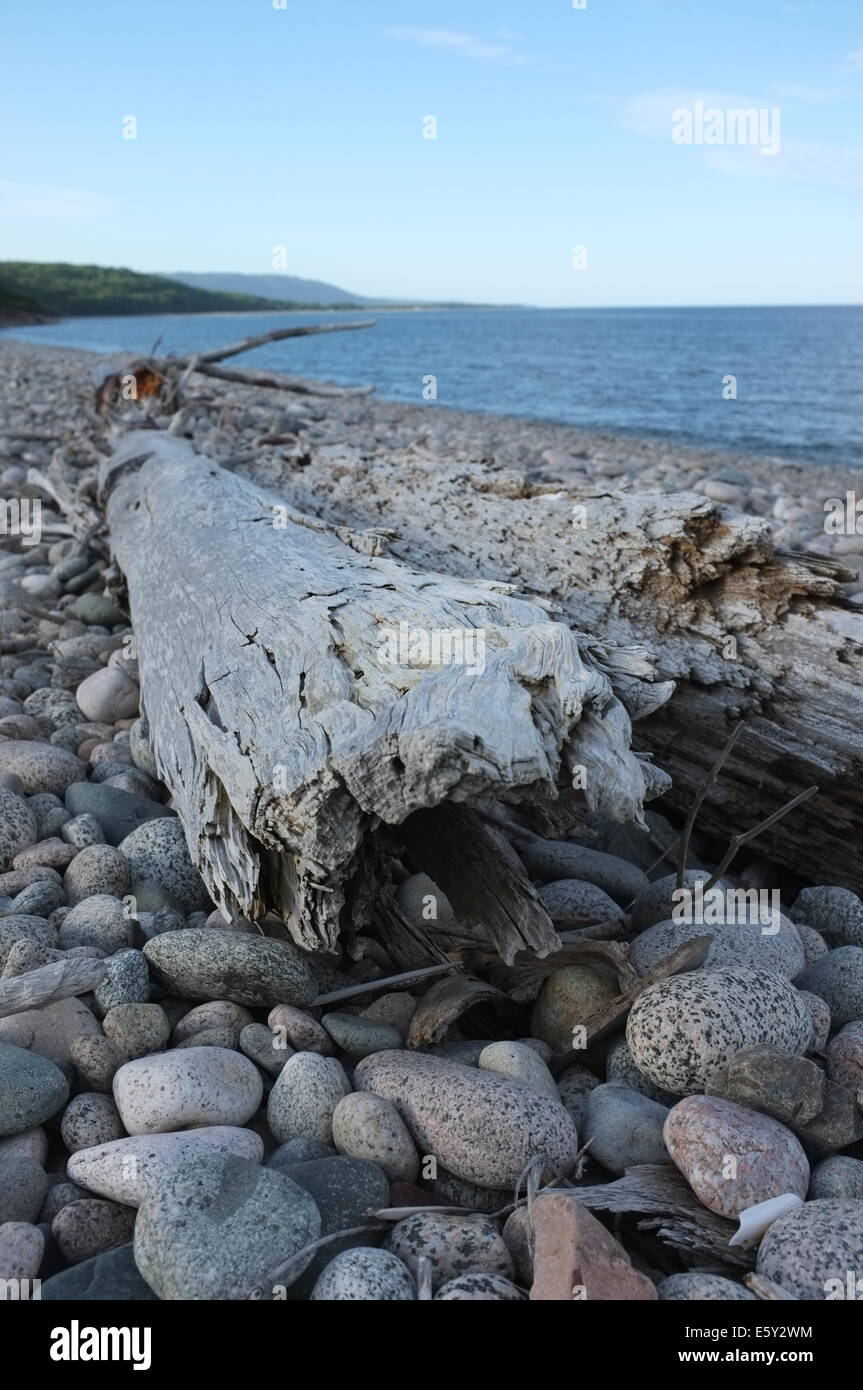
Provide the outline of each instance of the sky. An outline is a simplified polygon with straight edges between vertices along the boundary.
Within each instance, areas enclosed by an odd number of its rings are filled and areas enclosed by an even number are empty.
[[[0,258],[120,265],[143,271],[287,272],[325,280],[366,296],[567,306],[862,303],[863,285],[863,8],[857,0],[632,0],[471,0],[150,0],[141,8],[104,0],[6,0],[3,13],[3,90],[0,100]],[[723,144],[676,140],[699,101],[718,112]],[[766,123],[748,144],[729,143],[728,110],[763,110]],[[779,150],[764,154],[773,121]]]

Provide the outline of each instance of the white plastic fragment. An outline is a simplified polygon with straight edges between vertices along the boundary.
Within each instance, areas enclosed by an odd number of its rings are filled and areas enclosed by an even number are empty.
[[[739,1229],[729,1241],[729,1246],[747,1247],[758,1243],[775,1220],[803,1203],[798,1194],[786,1193],[751,1206],[739,1214]]]

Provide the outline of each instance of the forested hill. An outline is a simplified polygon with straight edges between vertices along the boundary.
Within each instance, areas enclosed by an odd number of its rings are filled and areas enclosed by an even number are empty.
[[[126,269],[74,264],[7,261],[0,263],[0,320],[21,307],[23,300],[33,313],[56,317],[173,313],[192,313],[309,308],[303,304],[235,293],[215,292],[192,287],[162,276],[143,274]]]

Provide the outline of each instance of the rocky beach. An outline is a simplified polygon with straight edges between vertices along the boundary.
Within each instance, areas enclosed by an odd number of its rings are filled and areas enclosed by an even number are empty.
[[[476,816],[496,858],[558,934],[552,948],[495,952],[427,870],[413,838],[389,826],[384,915],[367,903],[330,949],[308,950],[274,910],[254,921],[217,903],[191,853],[165,747],[153,749],[125,580],[98,517],[97,467],[111,452],[110,412],[96,412],[100,365],[91,354],[0,339],[0,499],[5,505],[0,590],[0,1282],[10,1299],[38,1286],[42,1300],[539,1301],[816,1301],[863,1298],[863,900],[846,885],[772,855],[769,834],[726,861],[724,840],[652,793],[643,820],[599,814],[540,826],[513,801],[489,800]],[[844,614],[863,606],[863,534],[824,526],[830,500],[853,494],[857,475],[806,463],[702,450],[549,424],[345,394],[325,397],[188,373],[180,406],[148,422],[328,525],[356,526],[348,465],[486,468],[491,492],[593,498],[689,492],[733,518],[769,523],[776,548],[828,564]],[[713,913],[681,911],[680,891],[717,888]],[[859,824],[836,829],[853,858]],[[56,483],[58,454],[74,487]]]

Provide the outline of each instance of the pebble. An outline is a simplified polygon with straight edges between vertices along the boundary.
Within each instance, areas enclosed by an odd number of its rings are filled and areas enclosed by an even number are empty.
[[[795,925],[804,953],[804,968],[813,963],[822,956],[826,954],[829,948],[820,933],[812,927],[797,921]]]
[[[266,1166],[273,1167],[280,1171],[288,1171],[290,1166],[313,1159],[336,1156],[336,1150],[330,1145],[308,1138],[300,1137],[288,1141],[278,1146],[266,1161]]]
[[[489,1045],[483,1049],[478,1058],[478,1066],[541,1091],[559,1101],[560,1097],[555,1080],[544,1061],[530,1046],[514,1041],[501,1041]]]
[[[0,1163],[9,1158],[16,1157],[24,1157],[34,1159],[40,1166],[44,1166],[48,1151],[48,1138],[44,1129],[40,1126],[36,1126],[31,1129],[0,1139]]]
[[[33,845],[17,854],[13,861],[13,869],[22,869],[34,866],[47,866],[59,871],[64,870],[75,856],[75,849],[58,838],[50,838]]]
[[[584,1107],[589,1093],[601,1083],[591,1072],[579,1064],[573,1064],[558,1075],[557,1090],[559,1098],[575,1124],[577,1131],[580,1135]]]
[[[452,908],[446,896],[428,875],[420,873],[408,877],[396,888],[396,899],[401,910],[410,922],[425,930],[433,929],[439,932],[458,934],[458,924]]]
[[[438,1163],[436,1176],[430,1180],[428,1190],[435,1195],[442,1204],[448,1207],[461,1208],[480,1213],[495,1214],[500,1210],[503,1203],[501,1191],[464,1181],[451,1173]]]
[[[61,1121],[61,1133],[63,1141],[70,1154],[118,1139],[125,1133],[117,1108],[110,1096],[100,1093],[80,1092],[67,1106]]]
[[[626,1039],[636,1065],[655,1085],[682,1095],[702,1091],[709,1077],[739,1050],[759,1044],[772,1044],[793,1052],[805,1053],[811,1040],[811,1023],[807,1008],[792,985],[776,973],[745,967],[727,967],[711,971],[701,970],[672,977],[649,986],[637,999],[627,1020]]]
[[[530,876],[548,883],[563,880],[579,880],[593,885],[607,894],[622,906],[626,906],[648,887],[648,879],[643,870],[625,860],[574,842],[535,839],[520,848],[520,856]]]
[[[153,779],[158,779],[158,772],[148,734],[148,729],[145,721],[139,717],[133,721],[129,729],[129,747],[135,765],[142,771]]]
[[[70,1203],[88,1197],[89,1193],[75,1182],[67,1181],[54,1182],[49,1189],[39,1213],[39,1221],[50,1225],[57,1213]]]
[[[572,1170],[579,1149],[575,1125],[561,1104],[547,1096],[492,1073],[442,1059],[403,1051],[376,1054],[358,1064],[354,1078],[355,1089],[370,1091],[395,1104],[410,1130],[421,1154],[433,1154],[443,1166],[461,1180],[492,1188],[513,1188],[530,1159],[543,1155],[551,1172],[564,1177]]]
[[[164,1175],[157,1191],[142,1201],[135,1226],[134,1247],[136,1266],[161,1300],[245,1300],[258,1286],[271,1293],[277,1268],[318,1238],[322,1227],[319,1211],[309,1194],[284,1174],[237,1159],[225,1159],[207,1156]],[[289,1273],[279,1275],[279,1283],[289,1285],[311,1262],[310,1254],[294,1263]]]
[[[327,1264],[317,1279],[310,1296],[311,1301],[416,1301],[416,1287],[405,1264],[389,1252],[372,1247],[354,1247],[339,1254]]]
[[[130,868],[121,850],[105,844],[93,844],[77,852],[66,870],[63,881],[67,901],[71,908],[94,895],[107,895],[121,899],[129,892],[131,885]]]
[[[103,1018],[112,1008],[122,1004],[146,1004],[150,998],[150,984],[149,971],[146,959],[141,951],[134,949],[122,949],[108,957],[105,962],[105,973],[93,993],[94,1011]]]
[[[742,1285],[719,1275],[700,1272],[671,1275],[661,1281],[657,1287],[659,1301],[758,1301],[755,1295]]]
[[[405,1040],[408,1036],[412,1019],[417,1007],[417,1000],[406,992],[393,992],[381,995],[370,1005],[361,1011],[360,1017],[370,1019],[389,1024],[396,1028]]]
[[[0,919],[0,965],[4,965],[13,944],[19,940],[28,940],[45,947],[52,948],[57,944],[57,931],[43,918],[27,914],[11,914]]]
[[[767,934],[759,922],[730,922],[714,926],[671,921],[657,922],[637,936],[630,945],[629,962],[639,974],[644,975],[665,957],[687,942],[701,936],[712,935],[712,940],[700,969],[713,969],[725,966],[746,966],[775,971],[792,980],[804,969],[805,959],[803,947],[796,929],[789,921],[783,919],[774,934]]]
[[[744,500],[745,492],[743,488],[732,483],[716,479],[707,479],[698,485],[698,490],[711,500],[739,507]]]
[[[244,1125],[257,1111],[263,1095],[263,1082],[253,1063],[238,1053],[224,1049],[195,1047],[182,1050],[178,1049],[130,1061],[118,1070],[113,1080],[113,1095],[128,1134],[153,1134],[202,1125]]]
[[[90,1036],[76,1036],[69,1045],[69,1059],[76,1068],[80,1082],[89,1090],[104,1093],[111,1093],[114,1075],[129,1059],[106,1037],[99,1034]]]
[[[130,1242],[135,1224],[135,1213],[126,1206],[100,1199],[84,1198],[64,1206],[54,1218],[51,1228],[65,1259],[71,1264],[78,1263]]]
[[[36,820],[26,800],[5,787],[0,787],[0,868],[7,871],[18,852],[35,843],[38,833]]]
[[[134,922],[125,910],[123,902],[116,896],[106,893],[92,893],[74,904],[64,918],[58,936],[58,945],[65,950],[77,946],[94,946],[110,954],[131,947],[134,936]]]
[[[42,1262],[45,1246],[44,1236],[37,1226],[28,1222],[13,1221],[0,1224],[0,1281],[34,1279],[38,1274]]]
[[[650,883],[639,895],[632,904],[630,911],[631,931],[638,933],[659,922],[673,920],[673,915],[676,904],[673,896],[677,890],[677,874],[668,874]],[[686,869],[683,886],[692,891],[698,883],[706,883],[711,876],[711,871],[699,869]],[[725,886],[721,879],[717,887]]]
[[[800,988],[812,992],[822,998],[829,1006],[834,1027],[841,1027],[847,1023],[863,1019],[863,946],[843,946],[831,950],[803,972],[798,981]]]
[[[848,1297],[847,1284],[849,1271],[857,1280],[863,1248],[863,1204],[858,1200],[833,1198],[810,1201],[779,1218],[770,1227],[759,1245],[756,1267],[757,1272],[776,1283],[800,1300],[822,1300]]]
[[[42,867],[35,867],[28,869],[10,871],[0,876],[0,893],[17,895],[30,884],[40,881],[48,881],[60,884],[61,880],[60,875],[53,869]]]
[[[113,667],[104,667],[87,676],[76,689],[76,698],[78,705],[87,720],[114,724],[117,720],[133,717],[138,714],[139,688],[123,671]]]
[[[40,1125],[64,1107],[69,1097],[69,1085],[62,1071],[46,1058],[0,1040],[0,1136],[17,1135]]]
[[[565,1052],[573,1046],[573,1027],[585,1025],[589,1019],[619,995],[620,991],[614,979],[589,966],[573,965],[557,969],[546,979],[533,1010],[531,1021],[531,1033],[546,1042],[554,1052]]]
[[[34,915],[49,919],[49,924],[53,925],[50,919],[52,913],[62,906],[65,914],[64,893],[61,885],[51,881],[44,880],[32,883],[25,888],[16,897],[13,904],[13,912],[24,915]]]
[[[232,931],[207,928],[187,928],[181,931],[166,932],[146,942],[144,954],[167,988],[179,997],[209,1001],[226,1000],[252,1007],[272,1005],[289,999],[297,1005],[311,1002],[319,992],[314,963],[308,955],[289,943]]]
[[[533,1202],[535,1253],[531,1301],[570,1301],[575,1297],[588,1302],[613,1300],[626,1301],[651,1301],[657,1298],[655,1287],[645,1275],[633,1269],[628,1253],[588,1209],[570,1196],[556,1193],[540,1193]]]
[[[390,1185],[384,1172],[374,1163],[340,1155],[294,1163],[283,1171],[312,1197],[320,1213],[322,1236],[356,1228],[368,1222],[370,1213],[389,1206]],[[367,1243],[368,1235],[359,1234],[332,1241],[316,1253],[307,1271],[292,1285],[289,1298],[307,1298],[316,1280],[328,1261],[343,1250]]]
[[[2,740],[0,744],[0,773],[13,773],[20,777],[26,795],[49,792],[59,796],[63,794],[69,785],[83,778],[85,771],[84,765],[78,757],[62,747],[31,740]]]
[[[300,1009],[280,1002],[271,1010],[266,1021],[271,1029],[283,1031],[285,1039],[295,1051],[306,1052],[316,1052],[322,1055],[332,1055],[335,1051],[333,1040],[320,1023],[309,1014]]]
[[[128,616],[109,598],[95,593],[86,593],[76,598],[69,610],[73,615],[89,626],[101,626],[109,629],[118,626],[129,626]]]
[[[146,821],[120,842],[119,849],[128,862],[134,885],[133,891],[139,894],[141,885],[157,887],[163,891],[172,906],[187,914],[200,909],[210,911],[209,898],[198,870],[192,865],[182,826],[177,818],[159,818]]]
[[[233,1046],[237,1047],[243,1029],[255,1022],[253,1016],[245,1007],[227,1000],[213,1000],[190,1009],[174,1025],[173,1038],[175,1043],[183,1042],[207,1030],[215,1028],[225,1028],[231,1030],[234,1038]]]
[[[67,1172],[77,1185],[106,1198],[137,1208],[145,1198],[159,1192],[167,1174],[188,1164],[195,1165],[201,1157],[239,1158],[251,1163],[260,1163],[265,1147],[259,1135],[247,1128],[213,1125],[189,1130],[127,1137],[77,1151],[68,1159]]]
[[[367,1092],[352,1092],[339,1100],[333,1113],[332,1124],[333,1142],[340,1153],[376,1163],[391,1181],[415,1182],[419,1173],[420,1159],[411,1135],[395,1106],[388,1101]]]
[[[174,815],[164,806],[146,797],[130,793],[103,783],[75,781],[68,787],[65,796],[65,805],[72,816],[91,815],[97,821],[108,843],[115,846],[121,844],[129,835],[152,819],[161,818],[170,818]]]
[[[758,1046],[742,1050],[735,1054],[727,1065],[717,1070],[708,1080],[707,1089],[709,1093],[770,1114],[776,1119],[792,1127],[807,1123],[820,1113],[825,1103],[826,1081],[824,1073],[813,1060],[768,1046]]]
[[[102,1024],[105,1035],[123,1052],[131,1059],[138,1059],[158,1052],[165,1047],[170,1036],[170,1024],[166,1015],[158,1004],[144,1003],[124,1003],[113,1006],[105,1015]]]
[[[37,832],[36,838],[40,840],[55,836],[59,831],[62,837],[63,826],[69,821],[70,817],[60,797],[51,793],[39,793],[28,798],[27,804],[35,819]]]
[[[444,1284],[434,1296],[434,1301],[523,1301],[523,1295],[511,1281],[497,1275],[475,1273],[461,1276]]]
[[[406,1265],[413,1275],[417,1275],[419,1256],[427,1256],[431,1263],[433,1288],[439,1288],[450,1280],[469,1273],[495,1274],[511,1280],[514,1273],[512,1258],[495,1223],[484,1215],[452,1215],[430,1211],[410,1216],[395,1225],[386,1241],[386,1248]]]
[[[333,1135],[332,1124],[334,1110],[340,1100],[351,1092],[351,1086],[341,1064],[333,1058],[325,1058],[315,1053],[296,1053],[286,1061],[270,1092],[267,1109],[268,1124],[275,1138],[281,1143],[296,1137],[307,1137],[331,1144]]]
[[[581,922],[588,924],[617,920],[621,915],[620,907],[611,897],[593,884],[574,879],[564,879],[541,886],[538,891],[540,900],[550,916],[571,919],[576,923]]]
[[[835,1081],[857,1090],[863,1090],[863,1020],[848,1023],[834,1036],[827,1049],[827,1067],[830,1078]]]
[[[80,998],[73,997],[60,1000],[38,1009],[28,1010],[0,1019],[0,1041],[28,1050],[54,1062],[69,1063],[71,1042],[78,1037],[99,1032],[99,1023]]]
[[[664,1136],[669,1153],[702,1204],[719,1215],[734,1220],[747,1208],[790,1192],[805,1200],[810,1178],[809,1164],[803,1148],[791,1131],[774,1119],[722,1098],[699,1095],[686,1097],[671,1109],[665,1121]]]
[[[863,1201],[863,1160],[848,1155],[834,1154],[820,1160],[812,1170],[809,1194],[810,1199],[842,1198]]]
[[[73,817],[69,817],[68,812],[63,811],[67,818],[63,824],[60,831],[62,839],[72,846],[79,850],[98,844],[103,844],[105,840],[104,834],[97,820],[90,814],[83,814]]]
[[[36,1222],[50,1183],[40,1163],[32,1157],[6,1157],[0,1164],[0,1224],[8,1222]]]
[[[812,1034],[808,1051],[819,1054],[825,1051],[832,1026],[832,1022],[829,1005],[821,997],[803,989],[798,989],[799,997],[805,1004],[810,1015]]]
[[[608,1049],[606,1056],[606,1078],[608,1082],[617,1082],[631,1089],[635,1090],[668,1107],[675,1103],[681,1096],[654,1085],[638,1067],[633,1058],[625,1037],[621,1035],[614,1039]]]
[[[175,1045],[176,1050],[183,1050],[191,1048],[215,1047],[220,1049],[238,1051],[238,1040],[234,1029],[225,1027],[217,1027],[203,1030],[192,1037]]]
[[[590,1091],[586,1097],[580,1139],[583,1146],[589,1143],[589,1155],[612,1172],[621,1176],[629,1168],[641,1164],[660,1164],[670,1162],[663,1134],[663,1126],[669,1113],[666,1107],[640,1093],[616,1083],[606,1083]]]
[[[156,1301],[156,1296],[141,1276],[134,1261],[132,1245],[126,1244],[75,1265],[45,1281],[42,1286],[41,1297],[43,1301]]]
[[[829,937],[832,945],[863,947],[863,902],[855,893],[837,886],[819,885],[803,889],[798,895],[791,910],[792,920],[806,924]]]
[[[336,1044],[352,1059],[360,1059],[380,1051],[402,1048],[404,1040],[399,1030],[388,1024],[345,1013],[330,1013],[322,1015],[321,1024]]]
[[[294,1055],[293,1050],[284,1045],[280,1036],[265,1025],[257,1023],[250,1023],[241,1031],[238,1042],[241,1051],[274,1078],[279,1075],[289,1056]]]

